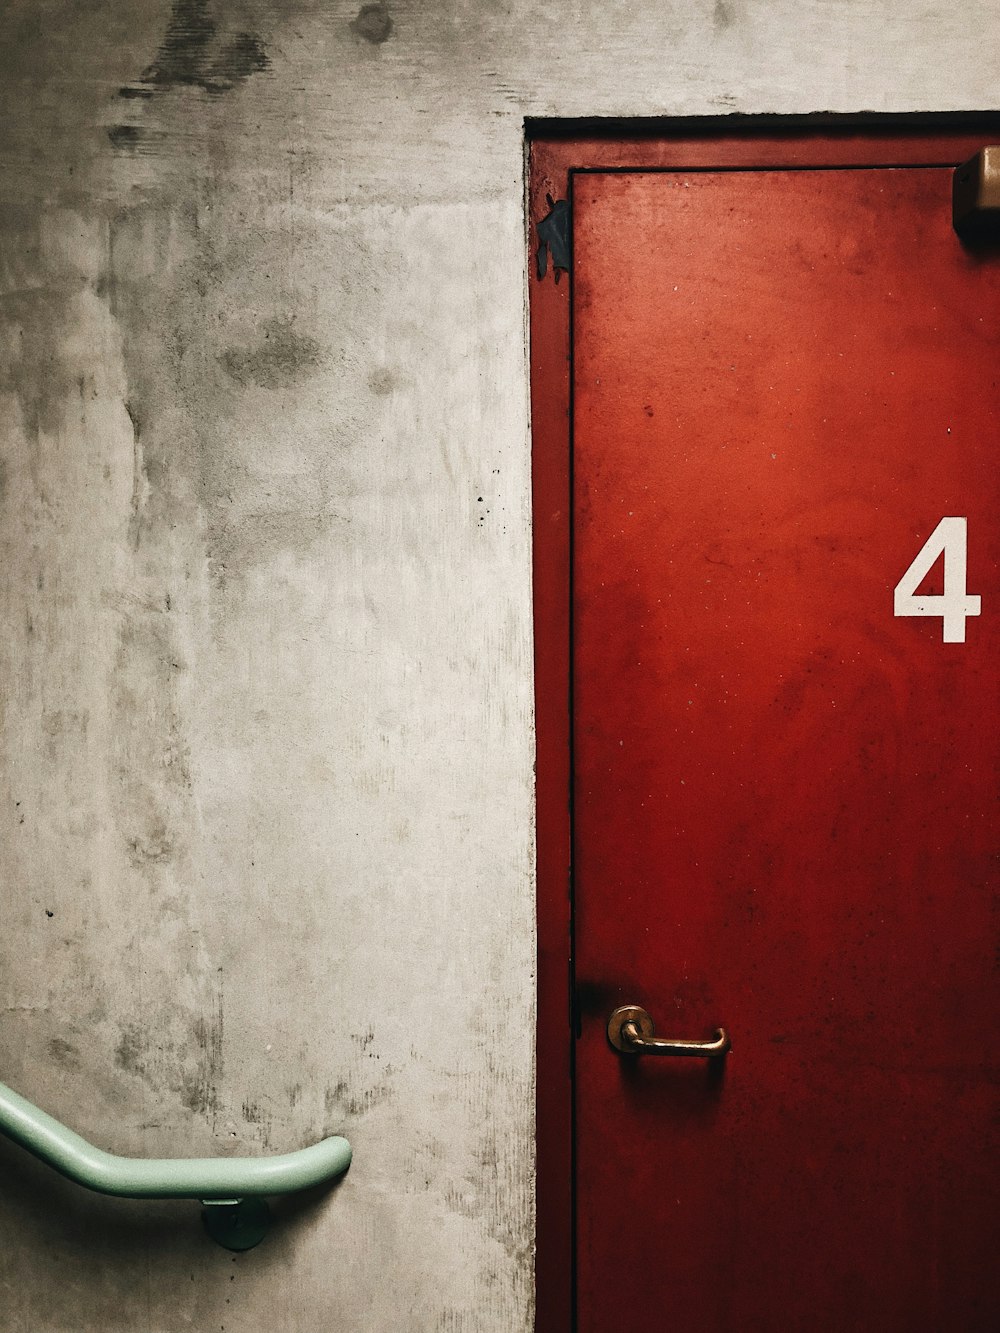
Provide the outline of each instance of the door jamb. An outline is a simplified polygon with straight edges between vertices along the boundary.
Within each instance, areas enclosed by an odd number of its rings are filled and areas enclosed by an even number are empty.
[[[572,201],[573,176],[585,171],[728,169],[927,165],[960,165],[986,142],[1000,138],[1000,111],[924,114],[721,117],[625,121],[525,121],[526,138],[533,542],[533,590],[536,750],[537,933],[536,1156],[536,1328],[539,1333],[570,1333],[576,1327],[574,1253],[573,1052],[576,1022],[573,989],[571,582],[572,578],[572,273],[555,272],[550,261],[544,278],[538,275],[537,226],[557,199]]]

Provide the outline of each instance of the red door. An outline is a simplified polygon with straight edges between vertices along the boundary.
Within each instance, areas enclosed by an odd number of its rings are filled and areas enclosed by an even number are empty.
[[[684,170],[578,173],[573,186],[573,779],[574,811],[578,1326],[581,1333],[995,1330],[1000,1324],[995,1267],[995,922],[993,902],[997,765],[1000,262],[965,250],[950,225],[951,170],[935,167],[826,169]],[[659,1037],[708,1041],[724,1026],[733,1044],[725,1058],[619,1054],[608,1044],[608,1016],[624,1003],[648,1010]]]

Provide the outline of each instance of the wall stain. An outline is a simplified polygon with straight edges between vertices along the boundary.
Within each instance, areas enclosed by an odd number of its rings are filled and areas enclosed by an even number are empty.
[[[228,375],[242,386],[253,384],[266,389],[275,389],[295,386],[314,374],[321,362],[321,347],[316,340],[295,330],[291,319],[271,318],[263,324],[263,338],[253,347],[231,347],[226,349],[219,358]]]
[[[45,736],[45,752],[49,760],[54,763],[58,761],[60,755],[72,750],[79,752],[86,738],[89,726],[89,710],[46,710],[42,712],[40,720],[41,729]]]
[[[64,331],[76,325],[79,302],[87,281],[66,256],[53,253],[43,243],[40,210],[11,204],[0,207],[0,271],[3,275],[5,293],[0,315],[0,390],[15,394],[28,444],[34,447],[27,458],[32,480],[39,487],[37,448],[43,436],[55,436],[64,424],[67,403],[78,378],[78,358],[67,345]]]
[[[148,482],[143,461],[140,420],[137,408],[127,400],[123,405],[131,423],[133,438],[133,480],[129,524],[129,543],[133,550],[138,550],[141,538],[142,514]]]
[[[172,861],[175,849],[174,839],[162,820],[154,818],[141,833],[136,833],[127,840],[127,847],[130,863],[139,870],[150,864],[162,864]]]
[[[738,16],[733,0],[715,0],[713,15],[713,24],[716,30],[721,32],[727,30],[737,22]]]
[[[80,1053],[78,1048],[72,1043],[60,1037],[52,1037],[47,1044],[47,1051],[53,1062],[67,1069],[74,1070],[80,1068]]]
[[[123,399],[133,432],[133,492],[128,534],[134,550],[141,544],[147,570],[156,572],[160,587],[152,599],[161,604],[169,577],[189,577],[189,567],[169,569],[163,562],[177,560],[176,532],[198,534],[187,555],[199,544],[213,585],[220,592],[245,573],[287,551],[304,554],[338,522],[330,453],[304,450],[298,469],[273,473],[266,452],[251,453],[232,438],[231,421],[246,410],[234,386],[276,389],[299,386],[325,363],[325,353],[316,339],[298,331],[293,319],[275,312],[254,334],[238,341],[224,334],[233,305],[225,290],[248,264],[247,236],[229,237],[212,225],[211,187],[200,183],[189,198],[140,202],[120,210],[109,221],[107,259],[98,287],[119,325],[126,381]],[[225,317],[207,319],[206,309]]]
[[[210,0],[174,0],[166,32],[154,59],[143,71],[138,82],[121,88],[118,95],[127,99],[149,97],[158,91],[167,91],[180,86],[198,87],[210,94],[216,95],[230,91],[243,83],[253,74],[268,69],[270,62],[260,35],[247,31],[240,31],[225,39],[217,39],[217,24],[211,16]],[[115,147],[131,147],[136,140],[126,134],[120,143],[109,130]],[[134,127],[115,127],[127,130]]]
[[[119,1039],[114,1052],[114,1061],[118,1067],[133,1075],[142,1076],[145,1070],[144,1052],[145,1048],[145,1040],[141,1029],[135,1024],[127,1024],[120,1031]]]
[[[194,1016],[176,1003],[154,1017],[148,1016],[142,1023],[132,1022],[121,1026],[113,1058],[116,1066],[133,1077],[140,1078],[158,1094],[168,1088],[190,1112],[215,1119],[218,1113],[219,1089],[223,1073],[223,1006],[220,992],[212,1003],[209,1017]]]
[[[377,367],[371,371],[368,377],[368,387],[373,394],[378,397],[385,397],[393,393],[398,386],[397,378],[388,367]]]
[[[349,27],[355,34],[371,44],[380,45],[388,40],[393,30],[393,21],[385,5],[380,3],[364,4]]]
[[[200,84],[207,59],[208,48],[216,32],[216,24],[209,15],[209,0],[174,0],[165,35],[154,60],[142,73],[143,82],[167,88],[182,84]]]
[[[129,612],[120,625],[111,700],[114,729],[110,756],[116,821],[131,864],[139,870],[172,862],[186,847],[190,816],[189,804],[192,785],[188,744],[178,692],[178,678],[185,668],[168,617],[163,610]]]

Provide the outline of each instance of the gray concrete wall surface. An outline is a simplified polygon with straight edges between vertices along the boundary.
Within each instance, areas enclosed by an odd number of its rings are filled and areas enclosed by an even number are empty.
[[[101,1145],[126,1154],[189,1155],[287,1150],[336,1130],[353,1140],[356,1163],[337,1189],[286,1202],[266,1243],[238,1259],[205,1240],[194,1205],[108,1201],[63,1182],[10,1144],[0,1143],[0,1328],[7,1333],[215,1330],[279,1333],[518,1333],[532,1326],[534,945],[529,434],[525,334],[523,117],[993,108],[1000,102],[1000,11],[993,0],[549,0],[385,0],[5,0],[0,8],[0,718],[0,877],[0,1078]]]

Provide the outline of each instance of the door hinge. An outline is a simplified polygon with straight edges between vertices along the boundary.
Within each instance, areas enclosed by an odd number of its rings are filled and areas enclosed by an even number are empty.
[[[547,193],[546,198],[550,210],[547,216],[539,221],[536,226],[539,243],[537,254],[537,270],[539,280],[545,277],[550,257],[556,283],[561,271],[569,272],[571,263],[571,222],[569,201],[565,199],[555,200]]]
[[[971,240],[994,239],[1000,234],[1000,145],[985,146],[975,157],[956,168],[953,178],[953,226],[962,238]]]

